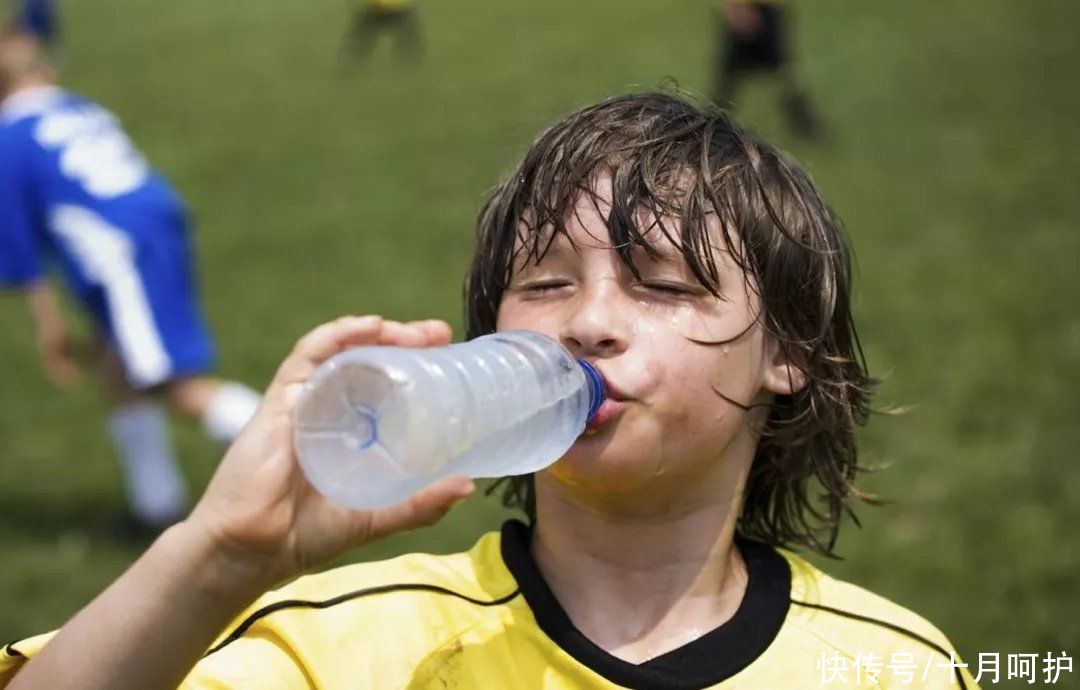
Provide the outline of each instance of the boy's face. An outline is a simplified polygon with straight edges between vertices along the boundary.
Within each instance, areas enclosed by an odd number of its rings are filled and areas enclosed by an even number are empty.
[[[560,461],[544,472],[543,479],[580,487],[590,486],[612,491],[630,491],[661,479],[704,479],[706,475],[720,476],[736,459],[752,460],[756,441],[750,424],[764,419],[765,407],[748,412],[722,398],[717,392],[744,405],[769,401],[773,393],[788,393],[800,380],[795,369],[792,381],[778,350],[759,324],[759,300],[723,245],[718,224],[710,229],[722,298],[714,297],[696,280],[678,250],[656,228],[645,235],[663,256],[653,260],[642,249],[634,258],[642,278],[637,279],[612,248],[604,219],[610,204],[610,180],[601,176],[596,183],[596,201],[583,194],[567,227],[574,246],[561,234],[538,264],[521,261],[501,300],[497,324],[498,330],[527,329],[555,337],[576,356],[594,363],[604,377],[610,395],[594,422]],[[724,345],[702,345],[691,340],[732,341]],[[674,236],[679,237],[677,225],[665,219]]]

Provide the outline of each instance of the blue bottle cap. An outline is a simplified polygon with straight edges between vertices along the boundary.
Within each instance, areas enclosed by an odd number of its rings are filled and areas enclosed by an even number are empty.
[[[590,401],[587,421],[592,419],[602,403],[606,396],[606,392],[604,388],[603,380],[600,374],[592,365],[585,361],[579,359],[578,362],[586,376],[590,390]]]

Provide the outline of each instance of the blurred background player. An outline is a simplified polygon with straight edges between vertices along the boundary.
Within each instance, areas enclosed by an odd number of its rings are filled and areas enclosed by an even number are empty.
[[[51,49],[58,47],[60,36],[60,26],[58,0],[13,0],[14,24],[22,31],[36,38],[44,45]]]
[[[746,76],[755,73],[765,73],[775,77],[781,89],[781,106],[789,127],[799,136],[806,139],[820,139],[824,135],[822,124],[813,109],[806,91],[799,81],[795,67],[791,35],[791,9],[784,0],[716,0],[719,17],[719,39],[717,43],[715,97],[716,103],[724,108],[734,109],[738,88]]]
[[[422,58],[423,46],[418,14],[411,0],[358,0],[349,27],[342,44],[342,54],[345,59],[360,62],[369,56],[380,34],[393,34],[395,51],[402,61],[417,62]]]
[[[141,532],[155,530],[185,515],[188,503],[186,483],[177,466],[160,397],[185,416],[200,420],[208,436],[225,443],[237,435],[257,406],[260,396],[245,386],[201,375],[212,366],[213,346],[195,298],[185,206],[166,180],[150,168],[107,109],[57,87],[55,71],[37,40],[23,31],[0,31],[0,287],[22,292],[31,312],[46,373],[56,387],[68,390],[79,376],[72,346],[46,266],[56,264],[76,301],[95,324],[94,370],[113,406],[107,427],[120,455],[133,520],[129,526]]]

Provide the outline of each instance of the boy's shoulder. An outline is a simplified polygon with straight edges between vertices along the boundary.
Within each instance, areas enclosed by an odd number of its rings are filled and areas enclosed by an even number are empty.
[[[471,631],[500,627],[503,605],[519,595],[513,579],[498,567],[499,545],[498,533],[485,534],[470,551],[446,555],[413,553],[386,560],[346,565],[300,578],[260,597],[222,631],[182,687],[216,687],[210,680],[224,678],[263,678],[270,670],[280,678],[295,676],[299,666],[307,676],[319,679],[318,687],[337,687],[359,668],[368,669],[375,687],[405,687],[409,674],[431,654]]]
[[[913,654],[921,672],[929,657],[935,657],[932,663],[937,663],[956,655],[955,649],[944,634],[928,620],[905,607],[857,585],[830,576],[803,558],[787,550],[777,549],[787,560],[791,569],[791,604],[787,621],[807,634],[813,636],[851,658],[873,654],[883,657],[886,664],[893,660],[891,656]]]
[[[368,659],[390,679],[376,687],[401,687],[399,677],[445,643],[473,629],[499,626],[500,606],[518,597],[517,585],[501,561],[498,532],[484,534],[469,551],[445,555],[412,553],[387,560],[352,564],[305,576],[260,596],[224,628],[182,687],[218,687],[210,679],[260,677],[271,672],[285,678],[296,671],[295,665],[281,663],[280,649],[290,649],[289,658],[301,660],[306,673],[335,678],[348,670],[343,666]],[[0,688],[4,687],[27,660],[38,654],[56,632],[50,632],[0,647]]]
[[[397,591],[412,591],[448,594],[453,597],[486,601],[492,598],[493,589],[504,595],[515,588],[513,580],[501,565],[498,532],[490,532],[481,536],[470,550],[448,554],[414,552],[383,560],[355,563],[301,577],[276,590],[267,593],[259,600],[268,603],[284,600],[321,600],[345,597],[361,597]]]
[[[254,628],[272,628],[281,636],[309,642],[343,635],[356,636],[370,626],[387,633],[389,626],[434,630],[448,631],[470,627],[488,610],[517,596],[517,584],[501,564],[498,533],[484,534],[469,551],[442,555],[410,553],[385,560],[352,564],[301,577],[260,597],[229,626],[211,649],[225,646]],[[431,626],[438,619],[443,625]]]
[[[382,561],[353,564],[302,578],[263,597],[256,605],[266,610],[275,610],[280,606],[309,602],[321,608],[364,599],[364,619],[384,607],[398,616],[404,611],[418,612],[430,624],[432,616],[467,626],[488,610],[515,599],[519,586],[504,563],[500,548],[500,534],[494,531],[483,536],[470,551],[446,555],[412,553]],[[911,610],[863,587],[832,577],[802,557],[784,549],[775,549],[787,562],[791,570],[790,603],[785,627],[791,632],[809,636],[851,658],[872,653],[883,657],[886,664],[893,655],[915,654],[916,662],[925,665],[930,655],[936,664],[957,654],[950,641],[934,624]]]

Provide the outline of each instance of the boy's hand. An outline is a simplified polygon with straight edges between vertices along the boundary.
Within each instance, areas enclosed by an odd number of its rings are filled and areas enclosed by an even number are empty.
[[[52,285],[46,280],[38,280],[25,288],[25,297],[34,325],[38,347],[46,375],[51,383],[60,390],[70,390],[79,380],[79,368],[75,357],[73,344],[63,318],[58,297]]]
[[[250,565],[267,587],[363,544],[403,530],[432,524],[473,491],[473,483],[465,477],[449,477],[434,484],[399,505],[372,511],[351,510],[336,505],[317,491],[306,479],[294,453],[292,415],[305,381],[323,361],[347,348],[375,344],[414,347],[442,346],[450,342],[451,328],[443,321],[393,322],[377,316],[354,317],[350,316],[320,326],[302,338],[280,367],[258,411],[224,457],[205,494],[180,528],[197,532],[199,538],[208,540],[212,548],[232,561]]]
[[[80,379],[80,370],[76,359],[73,353],[74,349],[72,342],[62,324],[55,328],[44,328],[38,335],[38,346],[46,376],[54,387],[62,391],[70,391]]]

